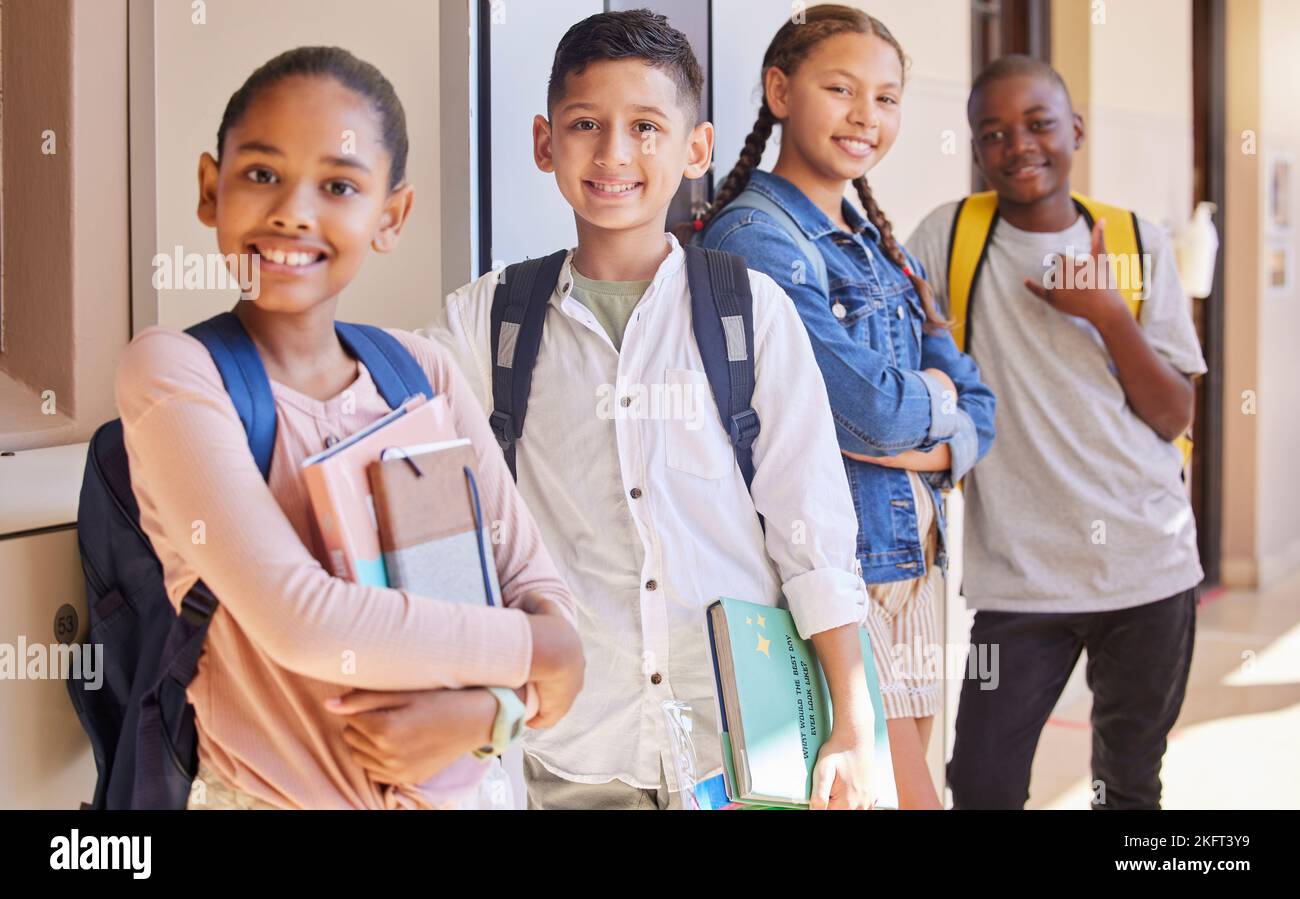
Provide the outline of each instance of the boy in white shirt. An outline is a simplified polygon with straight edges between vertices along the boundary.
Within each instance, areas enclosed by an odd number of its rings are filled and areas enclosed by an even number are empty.
[[[704,627],[706,607],[722,594],[776,606],[784,595],[802,636],[812,640],[830,685],[835,722],[814,774],[812,807],[868,807],[874,798],[869,783],[873,720],[858,633],[867,598],[855,559],[856,518],[824,386],[801,321],[789,298],[765,274],[747,272],[752,295],[755,382],[752,403],[762,427],[753,445],[754,477],[748,489],[714,403],[693,329],[684,251],[665,229],[668,206],[682,179],[706,174],[714,143],[711,123],[697,123],[703,75],[686,39],[660,15],[637,11],[598,14],[570,28],[557,49],[548,92],[548,116],[533,120],[535,158],[574,209],[579,243],[566,258],[545,314],[543,335],[532,376],[526,431],[516,445],[518,484],[575,596],[587,665],[586,683],[568,715],[553,727],[524,737],[530,808],[663,808],[680,803],[661,703],[672,698],[690,703],[701,722],[714,719],[713,668]],[[488,411],[492,410],[491,308],[500,275],[492,271],[448,297],[428,331],[451,351]],[[701,778],[721,771],[720,741],[710,728],[694,734]]]

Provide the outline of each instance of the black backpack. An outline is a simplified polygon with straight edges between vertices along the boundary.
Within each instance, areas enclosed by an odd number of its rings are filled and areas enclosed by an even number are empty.
[[[752,297],[745,259],[730,253],[687,245],[685,251],[693,330],[713,396],[747,488],[754,476],[752,445],[760,431],[760,421],[752,405],[755,377]],[[547,308],[568,252],[562,250],[544,258],[531,259],[507,267],[495,290],[491,312],[492,393],[494,410],[489,420],[513,476],[516,472],[516,444],[523,434],[533,370],[537,360]]]
[[[139,510],[131,486],[121,422],[115,419],[99,428],[91,440],[78,509],[78,538],[86,584],[90,643],[103,644],[104,676],[100,689],[91,690],[83,679],[68,678],[68,690],[92,745],[98,774],[94,798],[83,809],[184,809],[197,766],[197,737],[185,690],[195,674],[210,620],[219,602],[200,580],[185,596],[178,616],[165,592],[162,567],[139,523]],[[276,411],[267,375],[256,348],[236,316],[228,311],[187,330],[209,350],[248,436],[250,450],[264,478],[269,475],[276,430]],[[417,393],[434,396],[422,367],[396,339],[377,327],[336,322],[336,331],[343,345],[365,366],[389,406],[395,408]]]

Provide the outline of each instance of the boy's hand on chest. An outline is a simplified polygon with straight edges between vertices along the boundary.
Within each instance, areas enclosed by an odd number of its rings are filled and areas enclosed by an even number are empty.
[[[1041,282],[1029,277],[1024,279],[1025,288],[1056,311],[1083,319],[1101,331],[1116,317],[1130,315],[1123,297],[1116,288],[1115,274],[1106,251],[1103,233],[1104,220],[1097,220],[1092,229],[1090,250],[1087,254],[1074,256],[1056,255],[1049,257]]]

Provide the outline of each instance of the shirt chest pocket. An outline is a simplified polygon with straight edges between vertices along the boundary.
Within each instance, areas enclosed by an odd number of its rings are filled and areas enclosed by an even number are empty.
[[[877,313],[884,306],[879,292],[862,280],[842,279],[831,279],[829,284],[830,304],[831,314],[845,327],[851,329],[859,322]]]
[[[890,323],[887,319],[887,306],[878,288],[861,281],[832,280],[830,286],[830,312],[844,329],[849,338],[856,344],[867,346],[883,351],[891,345],[890,334]]]
[[[910,289],[910,282],[893,281],[883,284],[844,281],[831,283],[832,311],[854,341],[890,355],[895,364],[913,367],[918,362],[924,315],[919,299]]]
[[[729,473],[734,463],[734,455],[729,441],[722,431],[711,388],[704,372],[679,369],[667,369],[660,411],[664,435],[667,466],[672,470],[708,480],[719,480]]]

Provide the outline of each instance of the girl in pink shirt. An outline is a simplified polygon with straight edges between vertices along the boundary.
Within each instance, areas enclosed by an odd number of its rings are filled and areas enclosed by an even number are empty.
[[[413,188],[405,181],[407,138],[403,110],[389,82],[373,67],[337,47],[290,50],[259,68],[229,100],[218,134],[217,157],[204,152],[199,165],[199,218],[216,231],[221,254],[256,256],[260,290],[234,310],[265,363],[278,415],[271,475],[264,481],[213,361],[198,340],[171,329],[149,328],[122,353],[115,390],[142,524],[162,563],[169,597],[176,606],[198,578],[220,599],[188,697],[196,712],[201,785],[191,793],[191,809],[210,801],[237,807],[318,808],[456,807],[467,803],[488,767],[469,752],[489,742],[498,701],[483,687],[514,687],[529,698],[529,726],[546,727],[565,714],[582,682],[583,665],[571,600],[516,489],[474,396],[454,366],[434,344],[409,332],[391,332],[419,361],[436,393],[445,397],[459,433],[472,441],[484,518],[499,523],[506,540],[494,549],[504,605],[488,608],[332,578],[298,470],[303,459],[381,417],[389,409],[366,370],[342,348],[333,328],[338,300],[369,252],[391,252],[412,209]],[[384,749],[391,745],[420,746],[419,762],[395,766]]]

